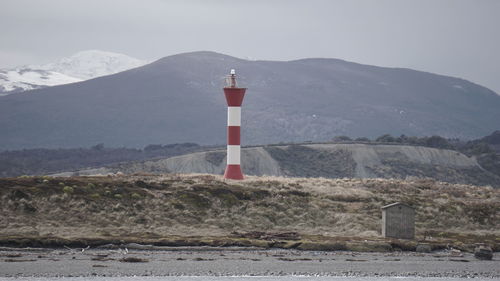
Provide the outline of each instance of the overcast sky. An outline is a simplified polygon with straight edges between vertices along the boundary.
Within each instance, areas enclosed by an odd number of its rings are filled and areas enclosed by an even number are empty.
[[[311,57],[338,58],[360,63],[396,67],[403,67],[460,77],[485,86],[500,94],[500,0],[417,0],[413,1],[397,0],[348,0],[342,1],[324,0],[293,1],[251,0],[201,0],[197,1],[137,0],[0,0],[0,68],[25,64],[49,62],[82,50],[95,49],[122,53],[138,58],[151,60],[178,53],[201,50],[209,50],[249,59],[284,60]]]

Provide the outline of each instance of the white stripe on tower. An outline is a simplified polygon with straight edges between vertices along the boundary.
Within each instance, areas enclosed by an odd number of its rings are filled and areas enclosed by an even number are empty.
[[[237,106],[229,106],[228,109],[228,126],[241,126],[241,107]]]
[[[240,145],[227,145],[227,165],[239,165],[241,164],[240,159],[240,153],[241,153],[240,149]]]
[[[227,165],[240,165],[240,137],[241,115],[241,107],[237,106],[228,106],[228,120],[227,124],[228,128],[227,158]]]

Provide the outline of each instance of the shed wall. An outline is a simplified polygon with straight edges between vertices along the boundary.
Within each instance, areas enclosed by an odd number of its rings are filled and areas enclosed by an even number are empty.
[[[413,239],[415,231],[415,211],[410,207],[403,205],[397,205],[384,209],[382,215],[382,235],[385,237],[399,238],[408,239]]]

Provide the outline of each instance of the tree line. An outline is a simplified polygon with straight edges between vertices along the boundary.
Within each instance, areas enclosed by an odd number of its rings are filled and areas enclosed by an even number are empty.
[[[100,167],[121,162],[140,161],[158,158],[163,158],[212,149],[213,147],[201,146],[194,143],[179,143],[167,145],[151,144],[142,149],[130,148],[114,148],[106,147],[102,144],[98,144],[89,148],[57,149],[29,149],[0,152],[0,177],[14,177],[24,175],[41,175],[66,171],[73,171],[87,168]],[[372,140],[368,138],[357,138],[353,139],[347,136],[338,136],[333,138],[332,142],[380,143],[414,145],[459,151],[469,156],[474,156],[483,168],[495,174],[500,176],[500,130],[479,140],[464,141],[457,139],[447,139],[439,136],[421,137],[402,135],[398,137],[386,134]]]
[[[98,144],[89,148],[57,149],[28,149],[0,152],[0,177],[14,177],[24,175],[40,175],[60,172],[65,171],[72,171],[85,168],[94,167],[99,167],[120,162],[137,161],[158,158],[170,157],[202,150],[204,148],[194,143],[180,143],[181,144],[158,145],[160,144],[148,145],[142,149],[128,148],[114,148],[106,147],[102,144]]]

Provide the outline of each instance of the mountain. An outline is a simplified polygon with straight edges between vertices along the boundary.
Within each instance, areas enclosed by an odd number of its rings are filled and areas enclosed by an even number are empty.
[[[82,81],[82,79],[73,77],[57,72],[32,68],[27,66],[22,68],[0,70],[0,96],[7,95],[24,91],[36,89],[45,87],[78,82]]]
[[[62,59],[56,62],[42,65],[32,65],[24,66],[12,69],[0,69],[0,95],[4,95],[51,86],[73,83],[82,81],[119,72],[144,65],[147,62],[121,54],[96,50],[89,50],[80,52],[70,57]]]
[[[387,144],[365,144],[359,143],[341,144],[328,144],[278,145],[242,148],[242,167],[246,175],[267,176],[341,178],[369,178],[404,179],[431,178],[439,181],[464,184],[500,186],[500,176],[488,171],[481,167],[475,157],[469,157],[457,151],[418,146]],[[104,167],[56,174],[62,176],[91,175],[121,173],[127,174],[146,173],[206,173],[223,175],[226,164],[226,153],[224,149],[215,151],[199,152],[161,159],[138,162],[132,162]]]
[[[242,141],[244,145],[273,143],[328,140],[337,135],[376,137],[388,133],[395,135],[439,135],[444,137],[466,139],[482,136],[499,129],[500,113],[500,96],[486,88],[461,79],[406,69],[370,66],[334,59],[305,59],[290,61],[250,61],[212,52],[192,52],[166,57],[150,64],[115,74],[75,83],[36,90],[0,98],[0,149],[78,147],[87,147],[100,143],[110,146],[143,147],[149,144],[192,142],[202,144],[224,144],[226,140],[226,102],[222,91],[224,76],[234,67],[240,78],[240,85],[248,88],[242,111]]]
[[[63,58],[57,62],[41,65],[40,69],[48,70],[62,73],[74,77],[85,80],[116,73],[141,66],[148,62],[141,60],[122,54],[97,50],[89,50],[80,52],[68,58]]]

